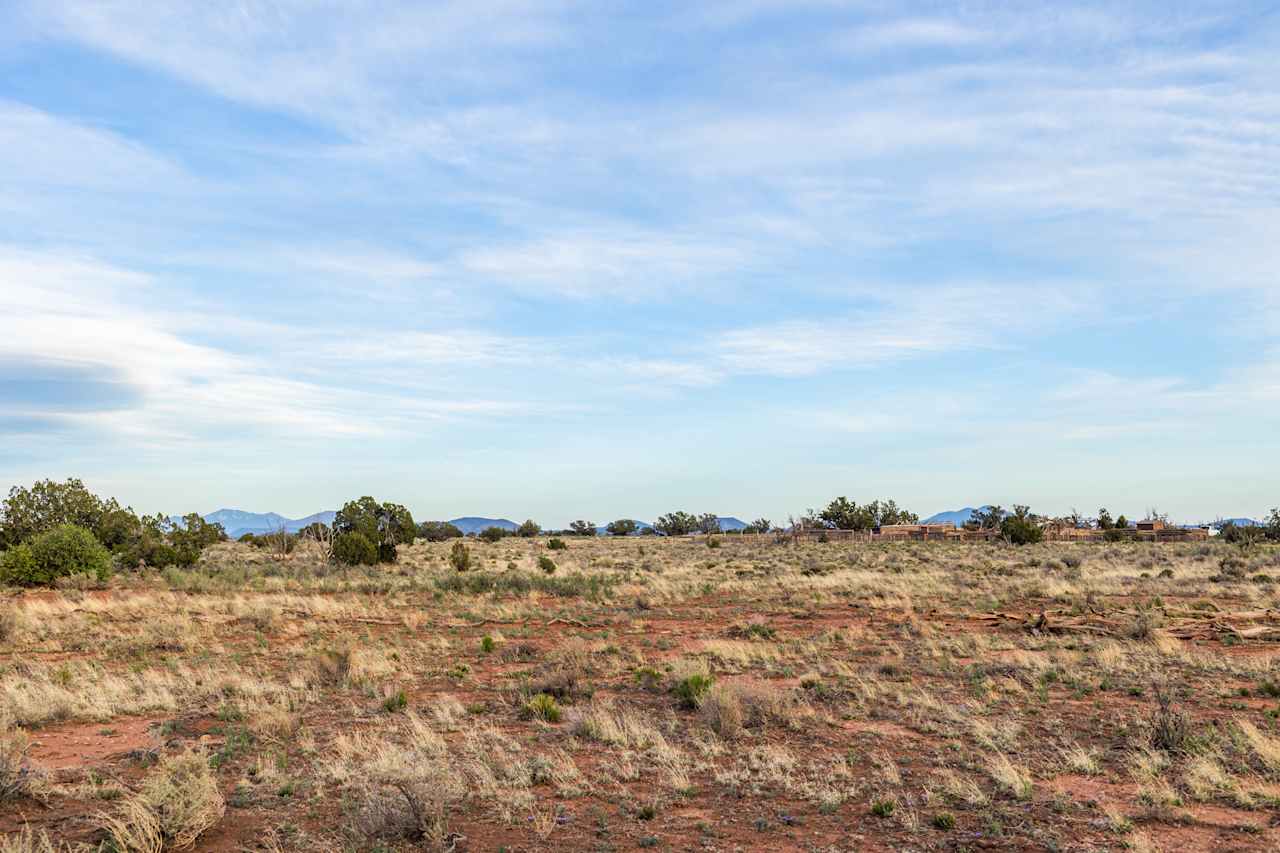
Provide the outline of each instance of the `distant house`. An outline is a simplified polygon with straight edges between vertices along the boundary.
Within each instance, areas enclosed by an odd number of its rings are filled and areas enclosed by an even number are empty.
[[[1165,529],[1165,523],[1161,520],[1157,519],[1138,521],[1136,527],[1138,531],[1144,531],[1153,532]]]

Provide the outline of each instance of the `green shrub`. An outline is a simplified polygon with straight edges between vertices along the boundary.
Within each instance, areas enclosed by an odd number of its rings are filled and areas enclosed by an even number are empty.
[[[871,806],[871,813],[878,817],[889,817],[894,813],[896,806],[894,799],[875,799]]]
[[[333,550],[334,557],[338,562],[349,565],[373,565],[378,562],[379,554],[377,547],[361,532],[346,532],[338,535],[334,541]]]
[[[547,555],[539,555],[538,560],[538,566],[540,570],[549,575],[555,573],[557,567],[554,561]]]
[[[542,720],[549,723],[557,723],[561,721],[562,711],[555,698],[545,693],[540,693],[533,696],[525,705],[523,709],[523,714],[526,718]]]
[[[548,543],[548,549],[556,551],[568,550],[568,546],[561,538],[551,538]]]
[[[541,533],[541,526],[531,519],[528,519],[519,526],[516,531],[516,535],[523,538],[533,538],[537,536]]]
[[[462,541],[457,541],[453,545],[450,551],[449,558],[450,565],[458,572],[467,572],[471,566],[471,558],[470,551]]]
[[[1042,542],[1044,534],[1036,516],[1024,505],[1015,505],[1014,513],[1005,516],[1001,521],[999,527],[1002,536],[1011,543],[1020,546]]]
[[[394,713],[405,709],[408,703],[405,691],[402,689],[385,697],[382,703],[382,708],[385,713]]]
[[[9,584],[27,586],[52,584],[58,578],[79,574],[88,574],[100,581],[105,581],[111,574],[112,563],[110,554],[89,530],[67,523],[35,536],[29,542],[11,549],[5,553],[0,569],[0,581]]]
[[[34,577],[37,572],[34,556],[29,545],[24,543],[12,547],[0,554],[0,581],[7,583],[18,583],[18,578]]]
[[[701,704],[714,683],[714,678],[708,675],[696,673],[686,677],[677,683],[672,691],[682,706],[691,709],[697,709]]]
[[[364,496],[358,500],[348,502],[335,515],[333,529],[336,534],[359,533],[374,546],[377,555],[376,562],[395,562],[397,545],[412,543],[418,531],[409,511],[403,506],[386,502],[380,503],[370,496]]]
[[[424,521],[418,527],[417,536],[430,542],[437,542],[455,538],[462,538],[463,534],[460,528],[451,523],[442,521]]]
[[[88,490],[79,479],[69,479],[64,483],[46,480],[35,483],[31,488],[13,486],[0,508],[0,547],[10,547],[30,540],[61,525],[74,525],[91,530],[96,529],[105,513],[120,509],[114,500],[105,502]]]
[[[481,531],[478,535],[478,538],[487,543],[493,544],[510,535],[509,531],[503,528],[495,526],[490,526]]]
[[[226,538],[225,531],[221,525],[208,523],[198,513],[190,513],[182,517],[181,524],[175,524],[165,521],[168,541],[173,550],[176,563],[182,566],[194,565],[205,548]]]
[[[491,636],[486,634],[482,637],[480,645],[482,652],[486,654],[492,653],[496,649],[497,645],[495,639]]]
[[[606,527],[606,531],[612,536],[627,536],[635,533],[638,528],[638,523],[631,519],[618,519],[609,523]]]
[[[956,822],[954,815],[944,812],[935,815],[932,820],[933,826],[942,831],[949,831],[955,828]]]
[[[623,575],[597,573],[587,574],[576,572],[568,574],[546,575],[515,571],[509,571],[501,573],[472,572],[438,576],[433,581],[440,592],[474,595],[485,594],[523,596],[535,591],[561,598],[584,597],[593,601],[604,600],[612,594],[613,588],[625,579]]]
[[[598,531],[595,523],[587,520],[580,519],[571,522],[569,528],[573,535],[582,536],[596,536]]]

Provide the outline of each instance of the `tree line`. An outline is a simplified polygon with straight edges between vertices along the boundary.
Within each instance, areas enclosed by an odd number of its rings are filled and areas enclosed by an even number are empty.
[[[85,574],[102,582],[117,568],[193,566],[207,547],[228,537],[220,524],[206,522],[198,513],[189,513],[176,520],[162,515],[140,515],[114,498],[100,499],[75,478],[60,482],[45,479],[28,488],[14,486],[0,506],[0,583],[16,585],[49,584],[65,576]],[[326,555],[345,565],[371,565],[396,561],[397,548],[419,538],[435,542],[464,538],[463,530],[445,520],[416,523],[406,506],[365,496],[343,504],[330,525],[315,522],[295,534],[282,530],[241,536],[242,541],[287,555],[302,539],[319,543]],[[1130,522],[1123,514],[1115,518],[1103,507],[1093,519],[1075,513],[1060,519],[1035,514],[1027,505],[1015,505],[1012,512],[991,504],[975,512],[965,527],[999,531],[1001,538],[1018,545],[1042,541],[1047,525],[1057,524],[1105,530],[1109,539],[1127,539]],[[892,499],[859,503],[840,495],[820,510],[810,509],[798,519],[789,519],[790,530],[833,529],[865,532],[889,525],[919,524],[918,515],[897,505]],[[663,514],[649,527],[627,518],[610,521],[603,529],[609,536],[768,533],[779,530],[768,518],[758,518],[741,530],[724,530],[716,513],[693,513],[681,510]],[[480,531],[475,537],[490,543],[511,536],[531,538],[552,532],[557,548],[565,545],[557,536],[595,537],[601,530],[593,521],[578,518],[563,531],[546,531],[530,518],[511,531],[497,526]],[[1221,526],[1222,537],[1231,542],[1280,541],[1280,509],[1273,509],[1265,524],[1253,527]],[[455,553],[450,558],[455,565],[467,555]],[[1148,518],[1165,518],[1151,509]]]
[[[39,481],[29,488],[14,486],[0,508],[0,582],[18,585],[47,584],[71,574],[87,574],[102,582],[117,568],[144,565],[158,568],[193,565],[207,546],[227,537],[221,525],[206,522],[198,513],[190,513],[175,521],[163,515],[140,515],[114,498],[102,499],[88,490],[78,478],[59,483],[51,480]]]

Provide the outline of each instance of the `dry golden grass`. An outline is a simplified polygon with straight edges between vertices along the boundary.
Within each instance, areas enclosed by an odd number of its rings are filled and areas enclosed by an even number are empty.
[[[148,775],[139,791],[122,802],[118,812],[104,817],[104,825],[116,850],[122,853],[159,853],[166,850],[183,850],[191,848],[202,834],[220,821],[226,807],[205,754],[192,751],[165,758],[157,769]]]
[[[868,820],[888,847],[942,850],[975,832],[1003,847],[1158,845],[1169,850],[1196,808],[1239,810],[1234,827],[1200,831],[1224,849],[1263,850],[1280,840],[1259,816],[1280,802],[1280,733],[1273,715],[1280,656],[1265,642],[1211,635],[1192,643],[1175,635],[1178,623],[1204,613],[1206,625],[1280,604],[1270,583],[1213,581],[1230,552],[1224,545],[1138,545],[774,544],[766,539],[725,536],[714,550],[700,540],[570,540],[552,577],[536,569],[546,543],[529,539],[470,545],[478,566],[461,577],[446,562],[448,543],[412,545],[395,566],[343,570],[322,564],[304,550],[277,562],[236,544],[217,546],[192,571],[122,575],[106,590],[16,596],[0,612],[0,727],[12,748],[0,751],[0,790],[39,754],[19,745],[69,736],[99,741],[100,756],[45,785],[42,796],[61,813],[108,813],[107,828],[123,850],[175,849],[208,831],[224,800],[265,830],[236,843],[285,850],[449,848],[462,833],[483,848],[625,849],[651,836],[672,849],[786,847],[799,826],[814,849],[847,849],[847,827]],[[1032,617],[1105,619],[1115,631],[1047,633],[982,619],[993,612]],[[69,819],[44,842],[36,831],[6,839],[4,850],[44,850],[92,840]],[[113,729],[132,718],[155,723],[130,757],[109,750]],[[538,693],[554,696],[561,718],[527,718],[520,711]],[[1280,574],[1280,560],[1265,549],[1244,556],[1248,574]],[[31,812],[29,772],[3,808]],[[673,691],[693,675],[711,686],[690,703]],[[1162,730],[1155,685],[1170,702]],[[181,761],[195,783],[174,785]],[[199,773],[191,745],[207,742]],[[161,765],[134,769],[156,754]]]

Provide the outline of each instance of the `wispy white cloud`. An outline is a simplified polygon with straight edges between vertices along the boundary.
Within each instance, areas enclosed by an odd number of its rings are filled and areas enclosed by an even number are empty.
[[[1069,297],[1071,287],[1055,284],[1025,285],[1000,287],[978,285],[888,290],[857,314],[820,319],[792,320],[723,332],[711,344],[715,359],[729,371],[788,377],[813,375],[834,370],[856,370],[947,352],[1003,349],[1018,345],[1028,331],[1059,323],[1088,309]]]
[[[522,244],[470,250],[459,259],[463,269],[502,285],[575,297],[620,297],[627,300],[673,291],[729,272],[746,272],[752,255],[742,247],[711,242],[695,242],[682,237],[631,229],[558,234]]]
[[[148,186],[160,192],[178,185],[191,185],[193,179],[179,167],[151,150],[108,129],[94,127],[71,121],[25,105],[0,99],[0,180],[12,186],[70,188],[94,190],[136,191],[139,186]]]
[[[500,416],[529,411],[529,405],[507,398],[496,400],[469,395],[434,398],[420,394],[399,394],[368,381],[377,376],[377,363],[394,355],[440,364],[488,363],[503,346],[499,338],[472,334],[403,336],[397,339],[378,339],[378,332],[341,338],[313,328],[302,334],[330,342],[315,354],[342,360],[347,374],[365,382],[317,381],[315,375],[274,358],[300,335],[286,328],[274,351],[250,355],[198,341],[212,317],[172,311],[158,303],[164,288],[150,277],[88,259],[0,249],[0,358],[21,365],[90,369],[111,377],[136,396],[136,405],[101,409],[65,408],[57,403],[23,412],[26,416],[66,421],[135,438],[158,441],[209,440],[228,430],[250,430],[313,438],[386,435],[415,428],[420,422],[466,416]]]
[[[956,21],[938,18],[903,18],[869,25],[848,30],[837,35],[832,41],[837,47],[852,50],[886,50],[896,48],[942,47],[967,46],[981,43],[989,40],[996,35],[993,31],[975,28]]]

